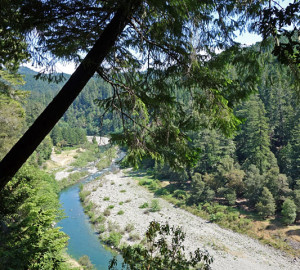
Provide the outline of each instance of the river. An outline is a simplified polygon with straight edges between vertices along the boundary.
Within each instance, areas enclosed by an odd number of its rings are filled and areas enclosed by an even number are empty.
[[[79,198],[79,185],[90,181],[102,174],[115,168],[116,166],[114,161],[111,166],[108,168],[90,175],[81,182],[61,190],[59,199],[66,216],[66,218],[59,222],[57,226],[62,228],[61,230],[67,234],[70,238],[68,244],[68,254],[77,259],[84,255],[87,255],[97,270],[101,270],[108,269],[109,261],[113,258],[113,254],[105,248],[101,243],[98,236],[95,232],[86,214],[85,214]],[[124,155],[121,153],[118,159],[119,161]],[[120,255],[118,260],[121,260]]]

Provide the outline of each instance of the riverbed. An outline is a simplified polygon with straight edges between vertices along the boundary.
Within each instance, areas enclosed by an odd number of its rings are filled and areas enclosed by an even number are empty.
[[[81,182],[64,189],[60,193],[59,199],[66,216],[63,220],[58,223],[57,226],[70,237],[68,244],[68,248],[67,253],[77,260],[84,255],[87,255],[97,270],[101,270],[108,269],[109,261],[115,256],[110,251],[106,249],[100,241],[98,236],[90,223],[88,218],[84,211],[79,198],[79,186],[92,180],[115,167],[115,161],[109,168],[94,173],[83,179]],[[121,260],[119,255],[119,260]]]

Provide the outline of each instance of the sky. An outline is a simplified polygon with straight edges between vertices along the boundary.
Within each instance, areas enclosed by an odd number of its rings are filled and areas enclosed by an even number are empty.
[[[236,41],[246,45],[251,45],[262,40],[262,39],[259,35],[247,33],[243,33],[243,34],[238,36],[235,40]],[[57,63],[56,65],[56,69],[58,73],[62,72],[67,74],[71,74],[75,71],[76,67],[74,63],[73,62],[70,62],[66,63]],[[41,67],[33,66],[31,62],[29,62],[23,65],[33,70],[37,71],[37,72],[42,70],[42,68]]]
[[[256,43],[257,42],[262,41],[262,40],[261,36],[254,34],[250,34],[249,32],[245,32],[244,34],[238,35],[235,41],[248,46]],[[76,67],[74,63],[73,62],[69,62],[67,63],[57,63],[56,66],[57,72],[62,72],[67,74],[71,74],[75,71]],[[30,62],[27,63],[22,66],[25,66],[36,71],[41,71],[42,69],[41,67],[37,67],[33,66]],[[279,0],[278,2],[282,7],[286,7],[289,3],[294,2],[290,0]]]

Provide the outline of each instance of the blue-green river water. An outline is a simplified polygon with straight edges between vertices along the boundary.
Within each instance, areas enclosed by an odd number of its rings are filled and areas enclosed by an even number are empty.
[[[109,262],[113,256],[111,252],[105,249],[100,242],[98,237],[89,221],[88,217],[85,214],[79,198],[79,187],[80,183],[69,187],[61,191],[60,196],[60,200],[63,209],[67,217],[58,223],[57,226],[62,228],[61,230],[65,232],[70,238],[68,244],[68,253],[77,260],[84,255],[88,255],[91,261],[96,268],[96,269],[101,270],[108,269]],[[91,175],[82,182],[81,183],[89,182],[106,171],[111,169],[114,164],[109,168]]]

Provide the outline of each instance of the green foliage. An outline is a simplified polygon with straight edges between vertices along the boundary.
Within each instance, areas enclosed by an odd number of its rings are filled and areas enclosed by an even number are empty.
[[[85,190],[81,190],[79,194],[80,200],[82,202],[84,202],[86,197],[90,195],[91,193],[91,192],[86,190],[85,192]]]
[[[167,224],[163,225],[153,221],[150,224],[146,234],[146,238],[147,242],[145,247],[137,246],[128,246],[121,249],[121,253],[124,259],[124,264],[122,269],[129,269],[133,270],[144,269],[189,269],[197,267],[197,269],[208,269],[213,260],[206,252],[202,252],[198,249],[186,259],[183,243],[185,235],[180,228],[171,227]],[[116,269],[117,263],[116,259],[113,259],[110,264],[109,269]],[[172,245],[169,245],[169,241],[171,241]]]
[[[161,207],[158,199],[154,199],[151,201],[150,210],[152,212],[157,212],[161,210]]]
[[[256,166],[259,170],[261,174],[271,167],[276,163],[274,155],[270,149],[270,139],[268,135],[269,127],[266,116],[265,117],[266,113],[263,102],[260,100],[258,96],[253,96],[250,100],[245,103],[242,109],[238,110],[237,113],[239,117],[248,119],[242,124],[242,128],[236,139],[237,141],[237,154],[241,163],[246,169],[252,164]]]
[[[129,233],[134,230],[134,224],[127,224],[125,227],[125,231]]]
[[[117,248],[119,245],[122,238],[122,237],[121,233],[117,232],[111,232],[108,237],[105,241],[108,245],[112,245],[115,248]]]
[[[300,189],[296,189],[295,191],[294,189],[294,195],[293,193],[294,197],[294,201],[297,209],[297,213],[299,213],[300,211]]]
[[[235,190],[231,190],[229,189],[225,194],[225,198],[228,204],[228,205],[232,206],[235,205],[236,201],[236,194]]]
[[[123,215],[124,213],[124,211],[122,210],[120,210],[116,213],[119,215]]]
[[[60,189],[61,189],[65,188],[76,183],[86,176],[87,176],[88,172],[82,171],[81,172],[77,172],[71,173],[67,176],[69,177],[64,178],[59,181],[59,185]],[[84,193],[83,196],[86,196]]]
[[[208,185],[207,186],[203,180],[202,182],[202,178],[201,174],[197,173],[195,173],[192,178],[191,195],[190,201],[193,203],[197,203],[205,201],[210,201],[214,199],[215,193],[214,191],[210,189]]]
[[[91,262],[88,256],[86,255],[83,256],[78,259],[78,263],[82,266],[84,270],[94,270],[96,269]]]
[[[128,240],[132,241],[136,241],[140,240],[140,238],[139,234],[135,233],[136,234],[132,233],[129,235],[129,236]]]
[[[103,213],[103,215],[107,217],[108,216],[111,214],[110,210],[107,208],[106,208]]]
[[[70,164],[71,166],[78,167],[83,167],[87,166],[88,163],[96,160],[100,157],[101,153],[98,147],[98,146],[88,143],[86,143],[84,147],[85,150],[83,151],[78,152],[78,156],[76,160]]]
[[[150,205],[146,202],[139,206],[140,209],[148,208],[149,206]]]
[[[9,151],[11,147],[17,140],[20,136],[25,123],[25,112],[21,105],[19,101],[17,101],[18,97],[10,94],[11,90],[9,90],[9,93],[3,93],[4,90],[2,85],[1,76],[3,71],[0,70],[0,116],[1,114],[0,123],[0,161],[8,151]]]
[[[104,223],[105,219],[106,218],[102,215],[99,215],[96,219],[96,223]]]
[[[245,197],[249,199],[250,203],[253,204],[257,203],[260,195],[262,191],[264,184],[265,181],[263,176],[261,175],[260,174],[259,169],[254,166],[256,165],[250,165],[247,171],[246,170],[245,182],[244,180],[246,192],[245,193]]]
[[[270,192],[268,188],[264,187],[261,195],[259,199],[259,201],[255,206],[259,214],[260,215],[265,218],[266,217],[274,215],[276,208],[275,200],[274,199],[271,192]]]
[[[1,191],[0,200],[1,209],[0,210],[1,227],[0,234],[0,244],[1,264],[10,269],[60,269],[64,260],[63,256],[63,252],[66,246],[68,237],[56,227],[52,225],[63,217],[59,204],[57,194],[59,190],[55,180],[47,174],[29,166],[24,166],[10,183]]]
[[[187,197],[187,193],[183,190],[175,190],[173,194],[174,197],[178,199],[185,200]]]
[[[282,210],[281,212],[282,216],[282,220],[284,224],[288,225],[294,223],[296,216],[296,206],[293,200],[292,200],[288,198],[288,199],[285,200],[282,206]]]

